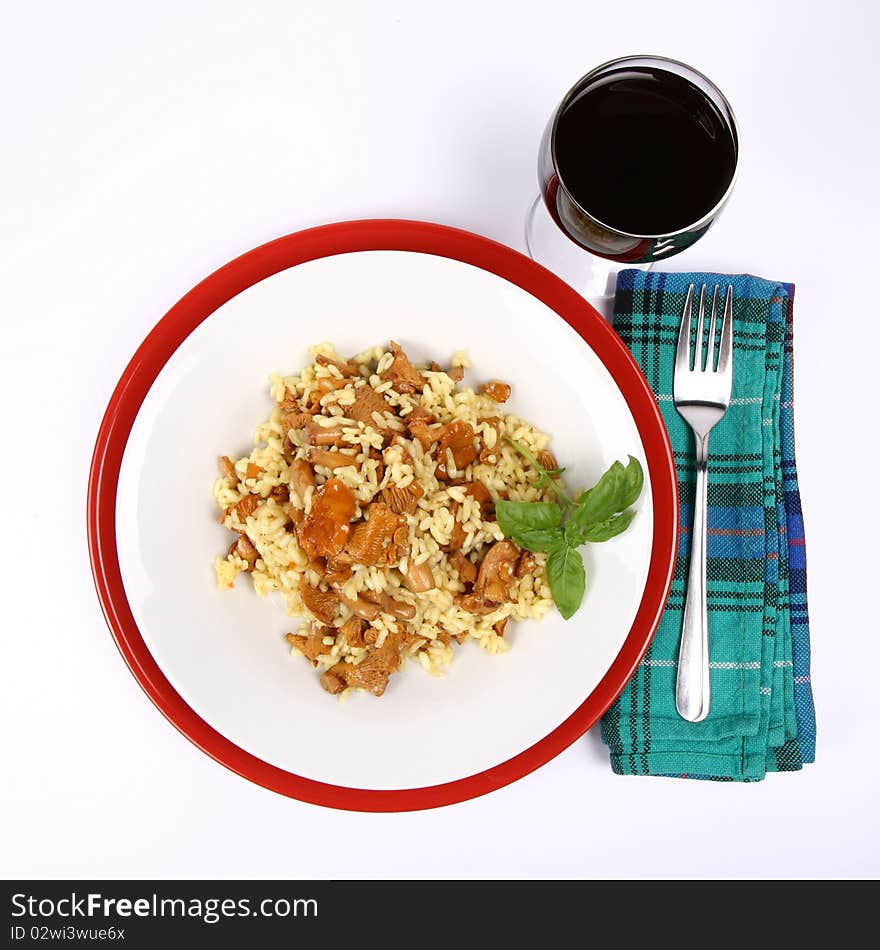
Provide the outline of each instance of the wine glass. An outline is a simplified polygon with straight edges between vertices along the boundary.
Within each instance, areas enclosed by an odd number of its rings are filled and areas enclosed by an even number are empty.
[[[619,58],[600,65],[581,78],[565,95],[543,131],[538,158],[539,195],[533,202],[526,221],[526,244],[531,257],[553,270],[607,314],[611,303],[617,272],[624,266],[645,268],[682,251],[699,239],[717,219],[733,188],[739,159],[739,134],[733,111],[723,94],[706,76],[684,63],[663,57],[642,55]]]

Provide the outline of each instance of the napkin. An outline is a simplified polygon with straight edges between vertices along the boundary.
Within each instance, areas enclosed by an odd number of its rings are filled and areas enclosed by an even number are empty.
[[[793,285],[746,276],[703,273],[666,273],[625,270],[618,276],[613,324],[642,369],[658,400],[675,456],[680,502],[680,536],[672,590],[654,640],[629,683],[602,719],[602,739],[609,747],[612,769],[619,774],[659,775],[732,781],[757,781],[769,771],[793,771],[814,760],[816,730],[811,688],[804,536],[794,454],[792,406],[792,349]],[[709,717],[697,724],[680,719],[675,708],[675,684],[689,557],[695,478],[693,436],[673,405],[673,368],[678,329],[689,284],[721,286],[721,299],[728,283],[734,287],[733,389],[730,407],[710,435],[707,596],[709,613],[711,701]]]

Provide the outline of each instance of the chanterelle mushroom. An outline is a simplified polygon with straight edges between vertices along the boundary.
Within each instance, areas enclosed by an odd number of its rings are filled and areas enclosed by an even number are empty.
[[[350,489],[337,479],[329,479],[315,495],[309,512],[299,529],[299,540],[301,548],[311,557],[321,556],[332,557],[340,552],[347,542],[350,531],[350,521],[354,513],[356,505],[355,498]]]
[[[403,393],[421,392],[425,385],[425,379],[420,372],[413,367],[404,351],[396,342],[390,341],[390,347],[394,357],[389,367],[380,374],[383,380],[390,380],[397,391]]]
[[[460,603],[463,608],[474,613],[489,613],[507,600],[520,553],[519,547],[507,539],[495,543],[485,555],[479,569],[473,593],[462,597]]]
[[[404,637],[400,634],[388,634],[382,646],[369,653],[365,660],[356,665],[342,662],[331,667],[326,676],[321,678],[321,684],[327,691],[336,694],[340,689],[339,684],[359,687],[368,691],[378,697],[384,693],[390,675],[400,667],[400,651]]]
[[[439,438],[437,451],[438,461],[436,474],[439,479],[446,479],[450,477],[447,470],[447,449],[451,453],[453,462],[456,469],[461,470],[474,461],[477,455],[474,431],[470,424],[459,420],[455,420],[443,427]]]
[[[435,583],[432,571],[430,567],[427,563],[416,564],[411,557],[407,559],[407,569],[404,573],[404,585],[411,591],[415,593],[421,593],[435,588]]]

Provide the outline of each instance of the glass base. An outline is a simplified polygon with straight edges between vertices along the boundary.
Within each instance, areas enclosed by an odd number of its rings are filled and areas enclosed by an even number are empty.
[[[531,258],[553,272],[589,301],[607,320],[611,321],[617,275],[620,270],[631,268],[650,270],[654,263],[640,264],[627,264],[610,261],[592,254],[580,247],[567,237],[552,218],[540,194],[533,202],[527,216],[525,230],[526,247]]]

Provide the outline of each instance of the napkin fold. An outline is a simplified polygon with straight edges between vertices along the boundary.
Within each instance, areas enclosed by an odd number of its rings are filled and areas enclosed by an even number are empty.
[[[720,780],[757,781],[769,771],[793,771],[814,760],[816,729],[811,689],[804,536],[794,454],[792,403],[792,327],[794,286],[744,275],[733,276],[707,273],[664,273],[623,270],[618,277],[613,324],[642,369],[655,394],[668,429],[676,463],[680,504],[680,537],[672,589],[656,635],[637,671],[602,721],[602,739],[609,747],[612,769],[619,774],[647,774]],[[710,633],[711,708],[702,723],[688,723],[675,712],[675,682],[689,558],[695,477],[693,436],[673,405],[673,368],[678,329],[689,284],[719,286],[734,285],[734,374],[731,406],[710,437],[707,590]]]

